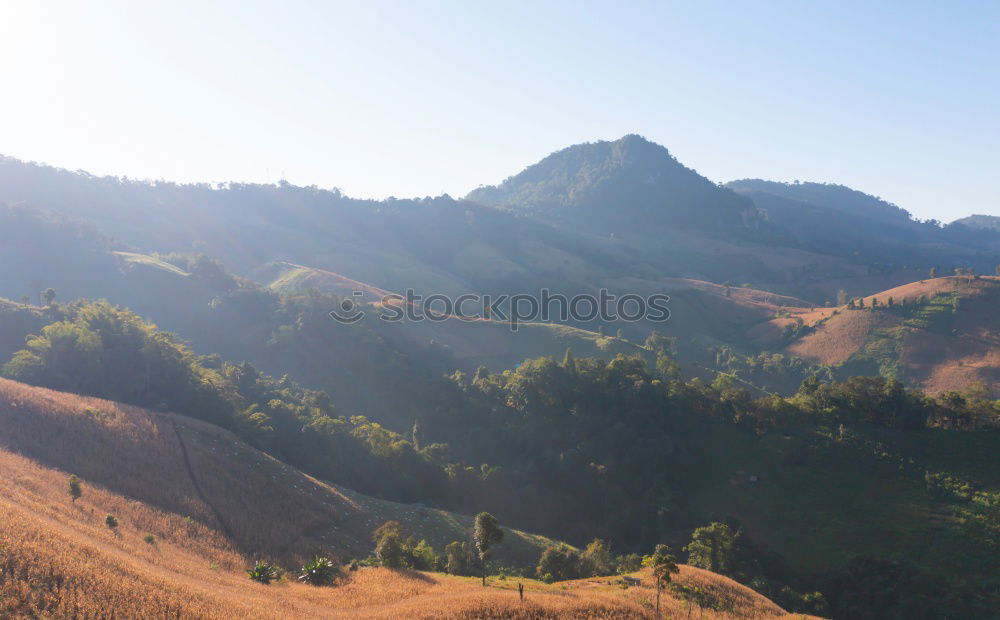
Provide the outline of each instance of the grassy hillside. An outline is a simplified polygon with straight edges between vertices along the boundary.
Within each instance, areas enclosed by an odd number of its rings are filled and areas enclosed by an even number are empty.
[[[48,390],[0,379],[0,435],[3,446],[43,465],[79,475],[86,484],[98,485],[156,508],[189,517],[206,527],[223,531],[237,550],[295,562],[319,550],[345,558],[367,556],[371,551],[371,532],[387,520],[400,520],[412,528],[412,534],[440,547],[454,540],[464,540],[471,528],[471,518],[425,507],[378,500],[312,478],[243,443],[226,430],[182,416],[154,412],[107,401]],[[499,552],[499,561],[515,565],[531,565],[550,540],[512,530],[508,541]]]
[[[0,465],[7,474],[0,483],[0,613],[6,617],[99,617],[110,609],[127,617],[282,618],[338,617],[383,618],[419,615],[426,618],[512,617],[517,618],[652,618],[654,594],[649,573],[640,573],[641,585],[623,589],[616,578],[599,578],[548,585],[526,579],[526,602],[518,601],[515,580],[494,580],[485,591],[475,579],[414,572],[364,568],[342,574],[332,589],[300,585],[291,577],[269,587],[248,580],[244,572],[256,557],[272,557],[291,569],[309,553],[331,554],[344,558],[369,553],[371,530],[386,519],[399,519],[407,530],[436,544],[467,536],[470,523],[465,517],[435,510],[380,501],[314,480],[240,443],[229,433],[190,419],[27,386],[0,380]],[[781,618],[785,612],[764,597],[724,577],[686,566],[675,579],[685,592],[699,593],[694,603],[668,591],[662,598],[667,613],[696,612],[707,618]],[[505,561],[532,561],[550,540],[510,530],[497,556]],[[72,502],[66,491],[70,471],[82,477],[83,497]],[[104,523],[107,514],[116,516],[119,526],[112,531]]]

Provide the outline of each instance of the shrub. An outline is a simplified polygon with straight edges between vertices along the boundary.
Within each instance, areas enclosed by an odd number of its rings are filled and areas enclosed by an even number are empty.
[[[112,514],[108,514],[105,519],[105,523],[108,528],[114,530],[119,526],[118,521],[116,517]]]
[[[305,583],[318,586],[330,584],[339,572],[339,567],[329,558],[316,556],[304,565],[299,576],[299,580]]]
[[[277,566],[262,560],[258,560],[253,569],[246,571],[250,579],[266,585],[270,584],[271,582],[280,578],[281,571]]]
[[[156,538],[154,534],[148,533],[143,538],[144,542],[145,542],[150,545],[155,545],[156,543]]]

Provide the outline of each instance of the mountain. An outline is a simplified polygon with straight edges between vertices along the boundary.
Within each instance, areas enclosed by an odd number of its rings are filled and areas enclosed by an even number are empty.
[[[677,161],[665,148],[637,135],[627,135],[616,141],[602,141],[571,146],[550,155],[496,186],[481,187],[468,194],[467,199],[489,205],[506,207],[535,215],[564,227],[602,228],[608,232],[624,232],[647,227],[664,228],[696,228],[704,230],[723,230],[748,226],[757,216],[752,203],[715,184]]]

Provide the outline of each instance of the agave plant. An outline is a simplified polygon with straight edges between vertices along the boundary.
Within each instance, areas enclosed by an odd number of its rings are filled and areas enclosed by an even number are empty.
[[[339,570],[336,564],[328,558],[317,556],[303,566],[299,579],[300,581],[314,585],[325,585],[330,583],[336,576]]]
[[[265,561],[261,560],[256,563],[253,569],[247,571],[249,578],[255,581],[257,581],[266,585],[280,577],[280,569],[275,565]]]

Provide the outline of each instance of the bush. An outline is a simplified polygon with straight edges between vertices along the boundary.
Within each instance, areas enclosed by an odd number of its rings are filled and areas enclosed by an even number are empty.
[[[157,541],[155,535],[154,535],[150,533],[146,534],[143,538],[144,542],[145,542],[150,545],[155,545]]]
[[[329,558],[317,556],[303,566],[299,578],[300,581],[318,586],[330,584],[339,572],[339,567]]]
[[[280,578],[281,572],[277,566],[266,561],[260,560],[255,565],[253,569],[246,571],[250,579],[266,585]]]
[[[108,514],[105,519],[105,523],[108,528],[115,531],[119,524],[117,519],[113,514]]]

